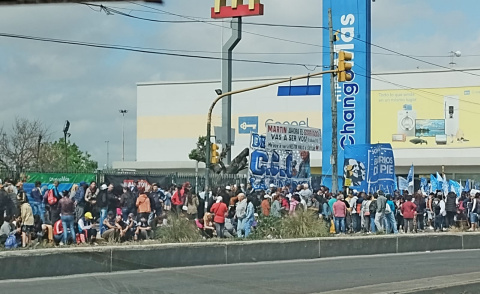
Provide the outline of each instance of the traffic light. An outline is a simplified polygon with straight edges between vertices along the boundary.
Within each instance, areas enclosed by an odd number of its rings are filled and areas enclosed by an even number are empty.
[[[352,60],[352,53],[341,51],[339,52],[338,67],[338,82],[352,81],[352,75],[349,73],[346,72],[352,69],[353,64],[349,62],[344,62]]]
[[[219,161],[219,154],[218,150],[219,148],[217,144],[211,143],[211,163],[213,164],[217,164]]]

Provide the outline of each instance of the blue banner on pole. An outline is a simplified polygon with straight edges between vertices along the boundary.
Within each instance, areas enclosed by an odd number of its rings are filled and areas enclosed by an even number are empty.
[[[345,147],[344,172],[345,179],[350,179],[351,183],[350,187],[359,191],[374,192],[381,190],[388,193],[394,193],[396,183],[395,166],[393,150],[390,144],[358,144]]]
[[[370,144],[370,101],[371,45],[371,0],[336,0],[334,1],[323,1],[323,26],[328,28],[328,10],[331,9],[332,13],[333,31],[338,33],[338,38],[334,45],[337,53],[341,50],[353,53],[353,60],[354,65],[352,71],[353,79],[348,82],[342,82],[336,83],[337,114],[338,128],[337,136],[338,144],[338,167],[344,161],[344,150],[347,145]],[[330,156],[332,152],[332,132],[324,132],[322,150],[323,154],[322,161],[322,171],[327,176],[324,181],[325,185],[331,187],[331,176],[335,174],[342,175],[341,171],[332,171]],[[330,80],[333,75],[323,75],[323,110],[331,110],[331,93]],[[323,130],[332,130],[332,125],[331,111],[323,111]],[[323,30],[323,46],[329,49],[329,30]],[[323,66],[330,65],[330,55],[328,50],[324,50],[323,57]]]

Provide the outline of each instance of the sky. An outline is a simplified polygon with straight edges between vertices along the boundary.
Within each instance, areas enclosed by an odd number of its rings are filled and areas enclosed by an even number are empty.
[[[211,80],[220,78],[220,60],[179,57],[45,42],[0,36],[0,114],[0,123],[9,129],[16,117],[42,120],[49,129],[52,139],[60,138],[65,120],[70,120],[70,140],[91,154],[101,168],[106,164],[107,145],[105,141],[109,141],[110,162],[122,160],[122,116],[119,109],[129,110],[125,117],[125,161],[134,161],[136,156],[136,83],[166,81]],[[159,52],[216,57],[220,57],[221,43],[229,34],[228,23],[208,23],[214,0],[165,0],[163,5],[141,2],[105,2],[105,6],[133,16],[157,20],[177,21],[202,20],[202,22],[164,23],[136,19],[115,13],[108,15],[97,7],[75,4],[21,5],[0,7],[0,33],[113,45],[169,50]],[[480,27],[476,22],[476,12],[480,10],[480,0],[376,0],[372,5],[372,43],[443,66],[450,66],[450,51],[461,51],[463,56],[455,58],[456,68],[480,68]],[[241,62],[234,62],[233,78],[246,78],[268,76],[292,76],[305,74],[321,63],[322,41],[322,29],[308,29],[258,26],[245,24],[242,40],[235,50],[234,58],[289,63],[297,65],[272,65]],[[322,26],[322,2],[317,0],[263,0],[266,15],[246,18],[244,22],[317,26]],[[436,69],[432,65],[400,56],[384,55],[385,51],[373,46],[372,51],[372,72]],[[158,128],[170,126],[167,121]],[[460,72],[456,78],[463,79]]]

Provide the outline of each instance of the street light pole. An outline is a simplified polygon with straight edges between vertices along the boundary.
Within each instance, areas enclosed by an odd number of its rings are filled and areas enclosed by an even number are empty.
[[[122,161],[124,161],[125,146],[124,143],[124,130],[125,114],[129,111],[125,109],[122,109],[118,111],[122,114],[123,118],[122,123]]]
[[[274,82],[260,85],[256,86],[228,92],[219,95],[212,103],[209,109],[207,117],[207,125],[206,148],[206,162],[205,185],[205,189],[206,195],[208,195],[209,181],[211,153],[211,144],[210,140],[211,134],[211,123],[212,113],[214,108],[218,101],[227,96],[246,92],[263,88],[292,81],[309,78],[325,74],[329,74],[337,72],[335,70],[329,70],[312,74],[295,77]]]
[[[330,79],[331,99],[332,125],[332,151],[330,159],[330,162],[332,166],[332,192],[335,193],[338,191],[338,145],[337,139],[338,135],[337,124],[337,99],[335,91],[335,70],[331,75]],[[334,46],[335,38],[333,33],[332,16],[332,11],[330,8],[328,11],[329,34],[330,56],[330,66],[331,70],[334,70],[334,61],[335,57]]]
[[[107,148],[107,161],[106,163],[107,169],[108,171],[109,165],[109,141],[107,141],[109,140],[105,141]]]

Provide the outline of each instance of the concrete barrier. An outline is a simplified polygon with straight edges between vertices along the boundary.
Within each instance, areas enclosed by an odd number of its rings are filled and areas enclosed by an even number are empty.
[[[458,234],[441,234],[370,236],[352,236],[324,238],[223,242],[213,242],[178,244],[163,244],[71,248],[57,248],[30,250],[0,251],[0,280],[60,276],[100,272],[104,273],[129,270],[208,265],[303,259],[311,259],[342,256],[351,256],[381,254],[463,249],[480,249],[480,233]]]
[[[462,244],[463,235],[441,234],[434,234],[430,235],[407,235],[397,238],[398,242],[398,246],[397,253],[417,252],[460,249],[463,249]]]
[[[323,238],[319,240],[320,244],[320,258],[342,256],[366,255],[396,253],[397,238],[393,236],[388,236],[382,237],[373,236],[369,237],[355,237],[333,238]]]
[[[227,259],[227,264],[254,262],[265,261],[275,261],[301,259],[312,259],[320,257],[319,253],[320,251],[318,239],[308,239],[304,240],[279,240],[250,242],[237,242],[227,243],[227,251],[226,255]]]

